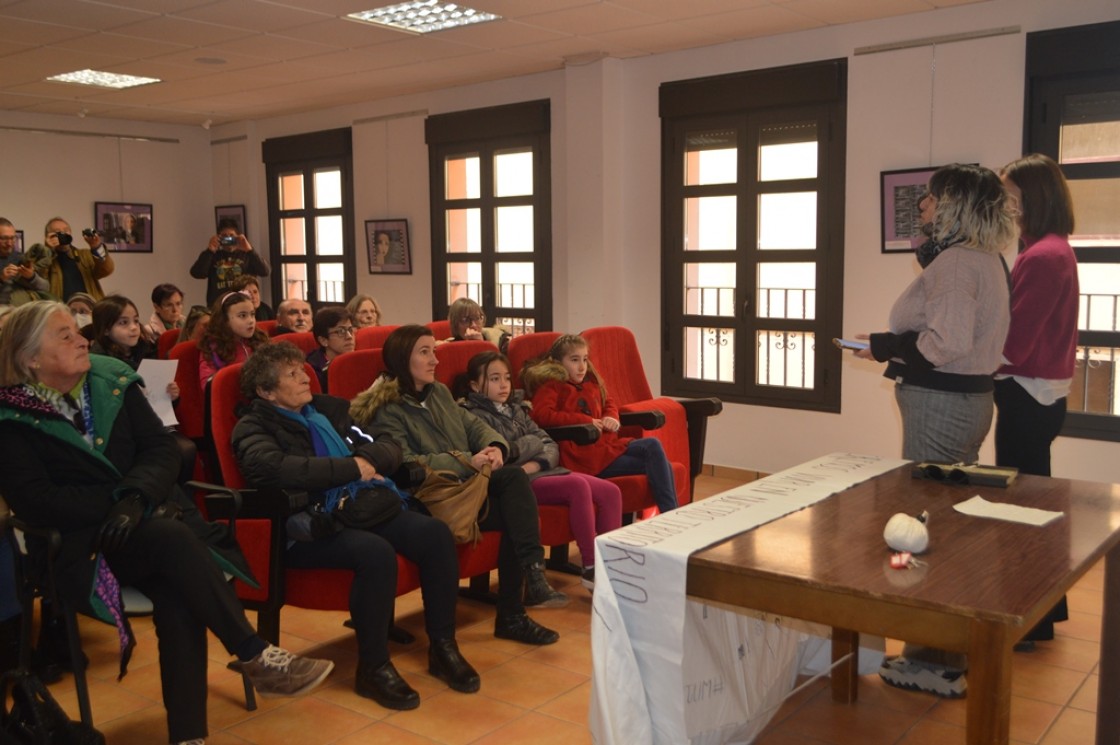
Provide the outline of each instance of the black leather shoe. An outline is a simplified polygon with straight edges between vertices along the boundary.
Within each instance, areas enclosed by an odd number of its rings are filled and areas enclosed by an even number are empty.
[[[370,698],[386,708],[397,710],[409,710],[417,708],[420,703],[419,694],[406,683],[396,670],[390,660],[377,668],[365,663],[359,662],[355,685],[356,692],[363,697]]]
[[[525,567],[525,588],[523,602],[525,607],[557,608],[566,606],[570,600],[567,596],[551,587],[546,577],[544,564],[539,562]]]
[[[495,620],[495,637],[512,640],[531,645],[547,645],[555,643],[559,638],[558,633],[535,622],[524,612],[514,614],[500,615]]]
[[[429,673],[447,683],[451,689],[465,693],[477,692],[480,688],[480,678],[477,672],[462,656],[454,639],[446,639],[432,642],[428,653],[429,667]]]

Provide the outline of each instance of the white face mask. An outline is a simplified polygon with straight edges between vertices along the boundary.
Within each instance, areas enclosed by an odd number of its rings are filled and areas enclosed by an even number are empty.
[[[73,315],[79,328],[81,328],[90,325],[92,322],[92,315],[85,313],[77,313]]]

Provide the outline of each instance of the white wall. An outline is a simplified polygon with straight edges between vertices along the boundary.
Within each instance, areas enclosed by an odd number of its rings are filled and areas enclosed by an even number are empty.
[[[849,58],[848,132],[844,332],[882,330],[892,300],[917,272],[912,256],[879,253],[879,172],[961,160],[997,167],[1020,154],[1026,32],[1120,19],[1116,0],[994,0],[980,4],[649,57],[604,61],[560,71],[394,99],[203,130],[50,117],[20,117],[0,111],[0,126],[35,124],[43,127],[148,131],[181,139],[179,146],[122,143],[122,157],[98,139],[24,135],[0,128],[0,162],[26,176],[19,189],[6,188],[0,209],[27,231],[54,213],[92,216],[92,201],[119,198],[155,203],[157,248],[154,257],[128,256],[108,286],[141,285],[146,290],[175,271],[183,278],[213,221],[213,204],[245,203],[251,239],[267,249],[264,171],[259,143],[268,138],[352,125],[354,134],[355,234],[361,236],[365,219],[407,217],[412,234],[414,271],[410,276],[372,276],[359,238],[358,288],[379,298],[389,323],[429,320],[431,301],[427,155],[422,126],[426,115],[545,98],[552,100],[554,303],[556,329],[579,329],[602,323],[627,324],[638,335],[647,376],[659,388],[660,304],[656,301],[660,288],[660,126],[657,87],[663,82],[840,57]],[[771,472],[835,449],[897,455],[902,437],[890,386],[879,366],[848,359],[843,367],[842,412],[838,415],[729,404],[712,425],[705,457],[708,462]],[[1120,482],[1120,445],[1062,438],[1054,445],[1055,474]],[[854,50],[869,45],[1017,25],[1019,34],[855,57]],[[981,456],[993,460],[990,443]],[[64,184],[51,177],[66,172]]]

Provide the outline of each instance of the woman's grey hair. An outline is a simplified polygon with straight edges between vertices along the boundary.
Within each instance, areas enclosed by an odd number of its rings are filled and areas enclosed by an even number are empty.
[[[0,344],[0,386],[9,386],[34,382],[35,378],[30,367],[30,362],[40,351],[46,326],[51,316],[60,312],[71,316],[69,308],[60,302],[48,300],[40,300],[21,305],[9,314],[3,330],[3,344]]]
[[[448,315],[448,319],[451,329],[452,336],[458,339],[458,328],[459,324],[464,324],[473,316],[477,315],[481,318],[484,326],[486,317],[484,312],[477,302],[469,298],[460,298],[453,302],[449,308]]]
[[[262,346],[253,352],[242,366],[240,374],[240,389],[245,398],[251,400],[258,397],[258,390],[271,391],[277,387],[282,369],[285,365],[296,364],[302,365],[306,362],[303,352],[291,342],[279,341]]]
[[[953,164],[938,169],[929,180],[929,192],[938,199],[932,224],[932,238],[939,242],[958,245],[987,253],[999,253],[1014,243],[1018,237],[1015,209],[998,176],[989,169],[975,165]]]
[[[362,294],[357,294],[347,303],[346,308],[350,313],[356,325],[357,322],[359,309],[367,301],[371,302],[374,307],[377,320],[374,325],[380,325],[382,314],[381,308],[373,296]]]

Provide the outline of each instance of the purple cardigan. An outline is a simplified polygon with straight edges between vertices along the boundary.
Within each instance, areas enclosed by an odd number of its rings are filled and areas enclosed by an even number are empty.
[[[1012,271],[1011,322],[1003,353],[1008,363],[1000,368],[999,374],[1054,380],[1070,379],[1073,375],[1076,351],[1079,304],[1079,288],[1076,259],[1066,237],[1050,234],[1036,240],[1023,236],[1027,247],[1018,257]]]

